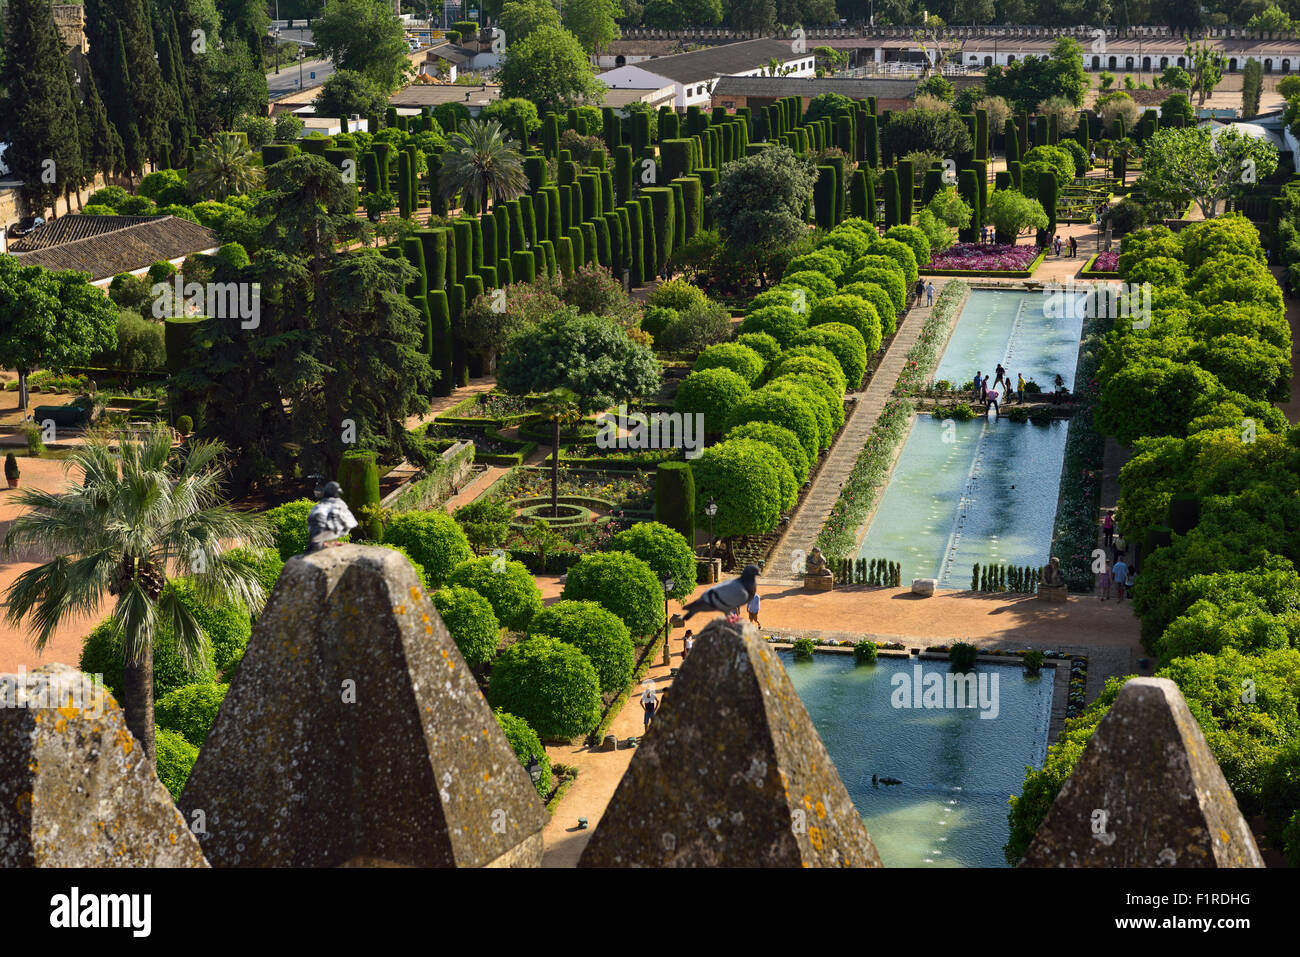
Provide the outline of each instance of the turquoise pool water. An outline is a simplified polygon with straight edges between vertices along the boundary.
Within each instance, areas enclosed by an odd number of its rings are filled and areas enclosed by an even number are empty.
[[[1041,566],[1047,559],[1052,537],[1068,423],[1062,420],[1046,426],[982,417],[964,423],[942,422],[926,414],[916,419],[859,550],[861,557],[890,559],[901,563],[903,579],[933,576],[944,588],[968,588],[974,563]],[[934,377],[962,383],[977,371],[990,372],[1000,360],[1013,376],[1023,368],[1026,377],[1050,384],[1056,373],[1072,388],[1082,319],[1044,317],[1041,293],[972,291]]]
[[[782,660],[886,867],[1004,867],[1003,847],[1009,834],[1007,799],[1021,790],[1026,765],[1040,767],[1045,759],[1053,689],[1053,669],[1030,677],[1019,667],[978,665],[975,674],[986,678],[985,704],[996,703],[996,717],[982,718],[993,707],[896,708],[902,681],[914,681],[916,665],[923,664],[923,675],[947,675],[947,662],[881,658],[875,665],[856,666],[850,655],[817,654],[810,660],[795,660],[790,652],[781,652]],[[872,774],[900,779],[902,785],[873,787]]]

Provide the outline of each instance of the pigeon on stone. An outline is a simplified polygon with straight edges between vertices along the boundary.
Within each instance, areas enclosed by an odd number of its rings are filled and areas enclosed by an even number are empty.
[[[313,507],[307,518],[309,545],[307,551],[308,555],[326,546],[338,544],[337,540],[359,525],[341,495],[341,488],[337,482],[329,482],[323,488],[321,501]]]
[[[714,611],[729,614],[746,605],[756,592],[756,580],[760,571],[756,565],[746,565],[740,577],[715,585],[698,598],[683,606],[685,613],[682,617],[683,622],[699,611]]]

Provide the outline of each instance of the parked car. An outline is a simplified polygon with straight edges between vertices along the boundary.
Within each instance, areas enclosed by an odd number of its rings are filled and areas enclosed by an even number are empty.
[[[9,227],[9,234],[10,238],[19,238],[24,237],[45,224],[44,218],[40,216],[28,216],[21,219],[16,223]]]

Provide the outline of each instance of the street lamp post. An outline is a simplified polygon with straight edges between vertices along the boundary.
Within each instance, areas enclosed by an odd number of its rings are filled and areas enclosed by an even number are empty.
[[[714,518],[717,512],[717,504],[714,498],[710,497],[705,509],[706,514],[709,520],[709,557],[711,560],[714,556]]]
[[[300,46],[298,49],[297,57],[299,64],[299,80],[298,84],[300,91],[302,88],[302,78],[303,62],[305,58],[305,48]]]
[[[670,664],[671,656],[669,639],[671,626],[669,615],[669,596],[674,587],[675,583],[671,577],[666,577],[662,583],[664,594],[665,626],[664,657],[664,665]]]
[[[275,74],[278,75],[280,71],[279,68],[279,56],[280,30],[278,27],[273,32],[273,44],[275,48]]]

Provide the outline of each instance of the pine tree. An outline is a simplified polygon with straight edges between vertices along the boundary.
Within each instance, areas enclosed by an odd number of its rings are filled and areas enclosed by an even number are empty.
[[[81,176],[81,158],[74,96],[69,86],[63,48],[53,17],[52,7],[44,0],[14,0],[9,4],[5,35],[4,69],[0,74],[0,86],[5,92],[5,101],[0,110],[0,137],[9,144],[3,157],[13,174],[22,179],[25,198],[36,212],[43,212],[63,191],[77,187]]]

